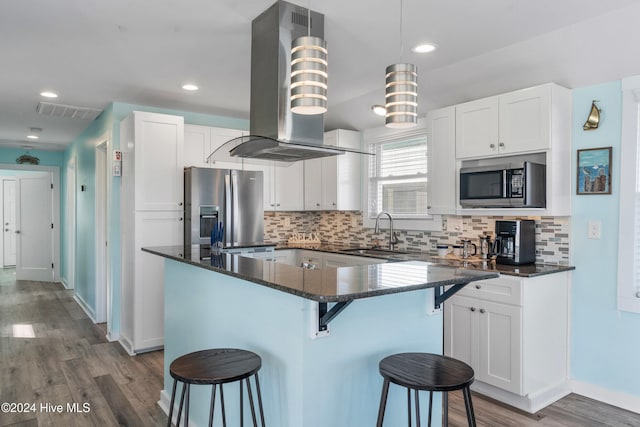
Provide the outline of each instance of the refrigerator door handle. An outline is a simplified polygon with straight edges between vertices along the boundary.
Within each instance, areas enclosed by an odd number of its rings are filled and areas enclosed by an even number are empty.
[[[227,231],[223,237],[223,241],[225,242],[225,246],[233,242],[233,235],[234,231],[233,224],[233,211],[234,197],[231,179],[232,171],[229,171],[229,173],[225,174],[225,222],[224,227]]]
[[[235,243],[236,237],[240,235],[239,227],[241,226],[240,222],[239,207],[239,202],[240,196],[239,192],[238,179],[237,172],[231,170],[232,188],[232,198],[231,230],[231,234],[232,238],[229,243]]]

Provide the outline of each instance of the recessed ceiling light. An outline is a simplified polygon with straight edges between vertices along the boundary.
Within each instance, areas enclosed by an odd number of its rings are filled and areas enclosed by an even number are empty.
[[[195,91],[199,90],[199,87],[197,85],[190,83],[186,84],[185,83],[182,87],[182,89],[189,91]]]
[[[30,139],[35,140],[39,139],[39,137],[40,136],[31,134],[26,136],[28,137],[26,138]]]
[[[424,43],[416,45],[410,49],[416,53],[428,53],[432,52],[438,48],[438,45],[433,43]]]
[[[386,114],[386,108],[382,105],[372,105],[371,108],[373,112],[377,115],[381,116],[385,116]]]
[[[55,92],[49,91],[44,91],[39,94],[42,96],[48,98],[57,98],[58,96]]]

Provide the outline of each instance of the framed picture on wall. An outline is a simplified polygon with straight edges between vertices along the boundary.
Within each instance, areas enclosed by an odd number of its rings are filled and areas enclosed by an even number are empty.
[[[611,173],[612,147],[597,148],[577,150],[577,177],[576,194],[581,195],[611,194]]]

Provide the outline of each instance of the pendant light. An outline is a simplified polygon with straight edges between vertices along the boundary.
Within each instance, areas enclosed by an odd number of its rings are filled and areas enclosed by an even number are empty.
[[[385,121],[386,127],[393,128],[405,128],[412,127],[417,125],[417,108],[418,104],[417,99],[418,92],[417,73],[417,68],[414,64],[403,63],[402,57],[403,51],[403,35],[402,31],[403,5],[402,0],[400,0],[400,63],[390,65],[386,68],[385,103],[386,110]]]
[[[310,1],[308,7],[307,25],[308,29],[307,36],[301,36],[292,41],[291,56],[291,65],[290,106],[293,113],[305,115],[313,115],[322,114],[327,111],[328,51],[326,41],[319,37],[310,36],[311,18]]]

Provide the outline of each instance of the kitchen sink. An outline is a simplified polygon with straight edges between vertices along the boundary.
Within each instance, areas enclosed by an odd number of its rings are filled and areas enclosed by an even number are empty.
[[[393,250],[389,250],[373,248],[356,248],[354,249],[347,249],[342,251],[342,252],[361,255],[371,256],[375,257],[376,256],[382,256],[386,257],[394,255],[398,255],[407,254],[407,252]]]

